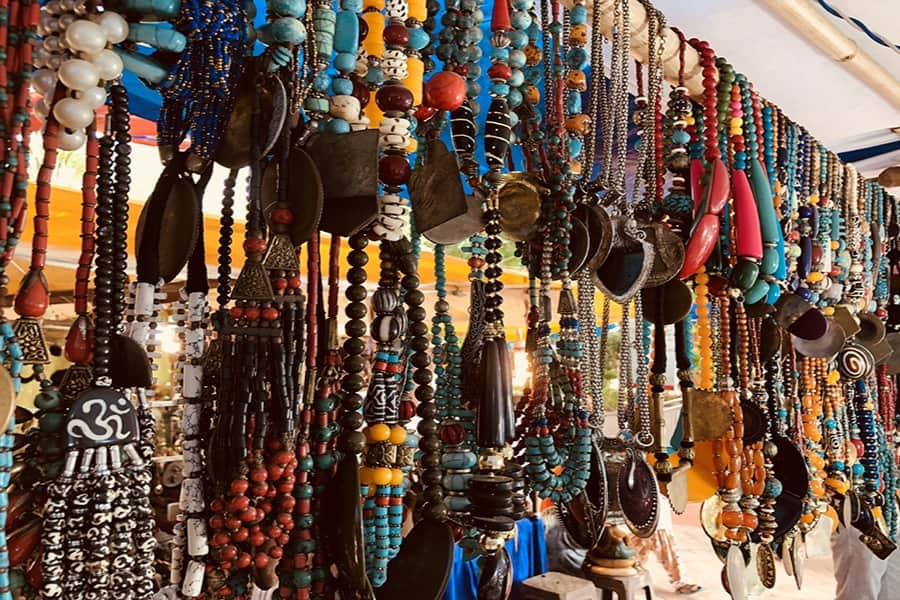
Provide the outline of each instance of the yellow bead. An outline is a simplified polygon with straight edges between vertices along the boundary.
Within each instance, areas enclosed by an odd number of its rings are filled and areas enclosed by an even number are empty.
[[[375,93],[373,90],[370,94],[370,100],[364,109],[364,113],[369,119],[369,128],[374,129],[378,129],[383,117],[383,112],[379,109],[375,100]]]
[[[831,316],[833,315],[835,311],[834,307],[830,306],[825,306],[827,307],[823,307],[822,311],[825,316]]]
[[[814,271],[809,273],[807,277],[807,281],[811,283],[816,283],[820,281],[824,278],[824,274],[822,272]]]
[[[390,435],[390,442],[395,445],[399,445],[403,444],[406,440],[407,436],[407,432],[404,426],[396,425],[391,428]]]
[[[839,248],[840,244],[840,242],[836,240],[832,240],[834,241],[831,241],[831,247],[833,250],[837,250]]]
[[[825,481],[825,485],[836,492],[842,494],[846,492],[849,488],[849,483],[835,478],[826,478]]]
[[[408,17],[416,20],[423,23],[427,18],[426,0],[409,0],[408,5]]]
[[[364,12],[362,16],[368,26],[368,32],[363,44],[366,54],[380,58],[384,52],[385,46],[383,38],[383,34],[385,26],[385,20],[384,15],[379,12]],[[383,9],[384,4],[384,0],[374,0],[381,3]],[[373,121],[377,124],[381,121]]]
[[[730,125],[732,129],[739,128],[741,127],[743,123],[743,119],[740,117],[733,117],[730,121]]]
[[[369,8],[373,8],[377,11],[381,11],[385,8],[386,0],[364,0],[363,8],[365,9]]]
[[[820,201],[820,197],[816,194],[811,194],[808,199],[809,204],[818,205]]]
[[[424,64],[420,57],[410,56],[407,60],[408,76],[403,81],[405,85],[413,94],[413,105],[418,106],[422,103],[424,68]]]
[[[391,435],[391,431],[388,425],[381,423],[382,424],[377,424],[367,427],[365,431],[366,438],[368,443],[376,443],[388,440]]]
[[[692,114],[687,114],[684,118],[685,121],[688,126],[693,125],[695,122],[694,118]]]
[[[418,147],[418,142],[415,137],[411,137],[409,143],[405,149],[406,153],[415,153]]]
[[[827,374],[827,385],[835,385],[839,382],[840,378],[840,374],[837,370],[833,370]]]
[[[360,483],[363,485],[371,485],[374,481],[375,471],[372,467],[362,466],[359,471]]]
[[[373,470],[375,471],[373,479],[374,483],[378,486],[382,486],[389,485],[392,480],[392,469],[387,467],[378,467]]]
[[[393,486],[399,486],[403,483],[404,475],[403,470],[395,468],[391,470],[391,479],[390,484]]]

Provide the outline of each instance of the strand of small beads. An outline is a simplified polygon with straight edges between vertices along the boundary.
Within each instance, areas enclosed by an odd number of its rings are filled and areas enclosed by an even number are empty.
[[[688,149],[691,138],[688,128],[693,122],[692,107],[687,88],[684,84],[684,60],[687,44],[680,30],[674,29],[679,39],[679,60],[678,85],[672,88],[668,100],[664,137],[666,144],[664,148],[666,156],[665,162],[667,170],[672,173],[671,186],[663,201],[663,210],[673,231],[686,242],[689,236],[693,218],[693,207],[688,188],[690,160]]]

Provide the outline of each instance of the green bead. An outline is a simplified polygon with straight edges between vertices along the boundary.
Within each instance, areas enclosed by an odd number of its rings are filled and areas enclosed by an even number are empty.
[[[42,431],[52,433],[56,433],[62,430],[65,418],[64,414],[55,411],[53,412],[45,412],[39,419],[39,424]]]
[[[731,286],[739,289],[743,292],[748,291],[755,283],[759,274],[759,265],[755,262],[750,260],[740,259],[733,269],[730,280]]]
[[[54,390],[42,391],[36,396],[34,401],[35,407],[41,410],[53,410],[59,408],[61,404],[61,396],[58,391]]]

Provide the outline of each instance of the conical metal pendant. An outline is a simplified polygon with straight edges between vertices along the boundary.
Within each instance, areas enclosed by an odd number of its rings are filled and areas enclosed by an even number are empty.
[[[648,241],[645,234],[637,228],[633,221],[628,222],[620,217],[613,220],[613,245],[605,261],[600,262],[596,256],[589,266],[595,286],[617,303],[624,304],[643,288],[653,268],[655,252],[653,245]]]
[[[268,248],[263,263],[264,267],[269,270],[280,270],[294,272],[299,272],[299,261],[297,252],[290,238],[285,234],[274,234],[268,241]]]
[[[263,264],[255,262],[247,262],[244,265],[235,284],[232,296],[233,300],[251,300],[264,301],[273,299],[273,293],[271,285],[271,281]]]
[[[14,331],[23,353],[22,361],[26,364],[49,364],[50,360],[50,356],[41,326],[40,321],[33,317],[21,317],[14,323]]]
[[[59,388],[60,392],[65,399],[71,402],[81,393],[91,387],[93,379],[92,370],[89,365],[81,364],[74,364],[66,370]]]

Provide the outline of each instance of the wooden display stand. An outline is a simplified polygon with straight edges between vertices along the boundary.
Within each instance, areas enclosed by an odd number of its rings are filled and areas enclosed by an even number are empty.
[[[648,572],[642,568],[638,568],[636,573],[627,575],[616,575],[600,574],[593,572],[590,567],[585,567],[585,574],[597,588],[596,596],[597,600],[613,600],[614,596],[616,600],[654,600],[652,584]]]

